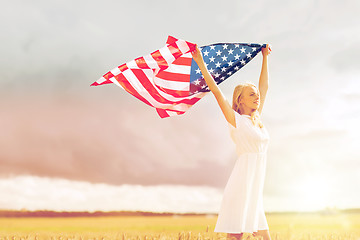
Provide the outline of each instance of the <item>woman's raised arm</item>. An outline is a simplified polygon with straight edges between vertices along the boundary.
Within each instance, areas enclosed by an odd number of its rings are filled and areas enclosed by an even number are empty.
[[[262,48],[262,52],[263,58],[261,71],[259,81],[260,102],[260,104],[258,110],[259,114],[261,114],[263,107],[265,101],[266,95],[268,88],[269,83],[268,64],[267,58],[271,51],[271,49],[269,45],[267,43],[266,48]]]
[[[210,90],[214,95],[227,121],[228,122],[235,127],[236,127],[235,116],[234,112],[231,106],[223,94],[220,89],[211,75],[208,71],[205,64],[200,50],[199,50],[197,46],[196,48],[192,53],[193,58],[196,62],[197,63],[206,82]]]

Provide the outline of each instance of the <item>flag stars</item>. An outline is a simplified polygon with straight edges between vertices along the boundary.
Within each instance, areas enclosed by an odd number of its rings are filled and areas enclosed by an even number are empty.
[[[224,44],[219,44],[203,47],[201,52],[204,57],[205,65],[209,74],[213,77],[217,85],[233,75],[245,65],[258,53],[260,49],[257,45],[249,44],[228,44],[222,43]],[[208,92],[209,88],[206,83],[202,78],[203,76],[199,67],[195,65],[197,67],[192,70],[193,75],[191,79],[192,92],[194,93],[195,91],[199,94],[202,92]]]

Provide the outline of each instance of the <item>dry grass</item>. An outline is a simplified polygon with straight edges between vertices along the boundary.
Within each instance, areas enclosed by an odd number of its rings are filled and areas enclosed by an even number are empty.
[[[216,221],[216,217],[212,216],[208,217],[192,216],[194,217],[110,217],[88,218],[0,218],[0,240],[41,240],[45,239],[54,240],[103,240],[108,239],[133,240],[226,240],[226,234],[216,233],[213,232]],[[360,214],[342,214],[330,215],[308,214],[269,214],[267,217],[271,234],[272,240],[360,240]],[[246,234],[244,239],[256,239],[249,234]]]

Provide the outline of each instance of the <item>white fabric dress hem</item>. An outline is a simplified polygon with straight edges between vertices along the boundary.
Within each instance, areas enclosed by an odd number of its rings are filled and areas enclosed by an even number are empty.
[[[222,231],[215,231],[213,232],[222,233],[236,234],[247,233],[253,233],[264,230],[269,230],[269,228],[267,228],[263,229],[251,230],[235,231],[228,230]]]

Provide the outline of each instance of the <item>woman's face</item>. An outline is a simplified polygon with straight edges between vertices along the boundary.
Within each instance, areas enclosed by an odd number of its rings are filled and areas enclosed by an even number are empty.
[[[248,107],[248,108],[256,110],[259,108],[260,100],[260,96],[259,92],[257,88],[253,86],[248,86],[244,88],[243,91],[242,95],[239,101],[240,104],[243,104],[244,107]]]

